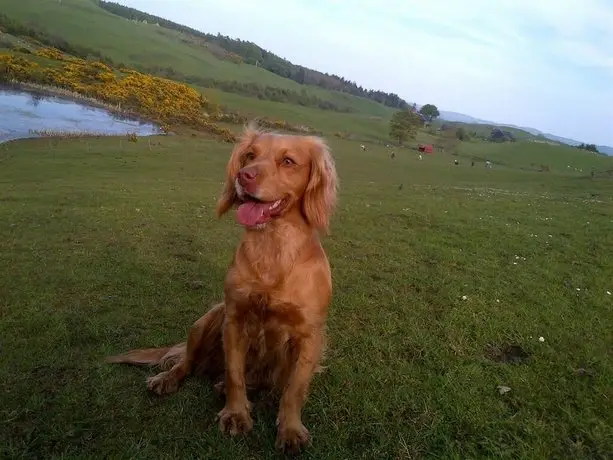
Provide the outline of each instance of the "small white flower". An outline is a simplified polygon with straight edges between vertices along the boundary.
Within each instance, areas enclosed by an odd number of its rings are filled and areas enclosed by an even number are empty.
[[[517,262],[513,262],[514,265],[517,265]]]
[[[576,290],[578,291],[582,291],[580,290],[582,289],[577,287]]]
[[[611,295],[611,291],[606,291],[607,295]]]
[[[468,297],[465,295],[463,295],[462,298],[462,300],[467,300]]]
[[[539,337],[539,342],[544,342],[545,341],[544,337],[540,336],[542,337]]]
[[[500,303],[500,300],[498,299],[495,300],[497,301],[495,302]]]
[[[502,385],[498,385],[497,388],[500,394],[503,395],[511,391],[511,388],[507,386]]]

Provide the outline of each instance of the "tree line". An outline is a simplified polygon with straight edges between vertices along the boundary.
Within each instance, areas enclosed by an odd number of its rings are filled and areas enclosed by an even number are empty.
[[[590,152],[599,153],[599,151],[596,145],[594,144],[589,144],[581,143],[581,144],[576,146],[576,148],[583,150],[590,151]]]
[[[324,73],[297,65],[251,42],[233,38],[219,34],[204,33],[190,27],[113,2],[99,0],[98,4],[102,8],[118,16],[131,20],[144,21],[200,38],[216,45],[231,53],[231,56],[238,56],[247,64],[256,65],[282,77],[288,78],[300,84],[312,85],[331,90],[347,93],[372,100],[393,108],[402,109],[409,109],[409,104],[395,93],[366,89],[354,82],[333,74]]]

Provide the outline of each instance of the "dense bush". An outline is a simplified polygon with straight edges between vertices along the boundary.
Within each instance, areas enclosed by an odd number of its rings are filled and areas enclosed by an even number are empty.
[[[504,131],[499,128],[493,128],[488,139],[489,141],[494,142],[515,142],[515,137],[512,133],[508,131]]]

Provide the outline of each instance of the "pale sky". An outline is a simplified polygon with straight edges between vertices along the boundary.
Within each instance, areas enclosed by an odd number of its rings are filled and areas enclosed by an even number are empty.
[[[118,0],[124,4],[209,33],[220,33],[252,42],[297,64],[348,78],[367,88],[395,92],[408,101],[420,104],[433,103],[441,110],[456,111],[478,118],[530,127],[554,134],[586,142],[613,146],[613,0],[348,0]]]

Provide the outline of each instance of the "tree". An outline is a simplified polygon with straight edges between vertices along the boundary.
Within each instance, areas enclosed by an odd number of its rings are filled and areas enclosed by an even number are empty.
[[[423,122],[420,116],[408,110],[401,110],[394,113],[390,122],[390,138],[397,140],[399,145],[402,145],[408,138],[414,138],[419,127],[423,126]]]
[[[436,145],[437,149],[448,154],[454,155],[458,155],[458,149],[460,142],[457,130],[454,126],[450,126],[446,129],[440,131]]]
[[[489,141],[494,142],[505,142],[509,141],[511,142],[515,142],[515,137],[512,133],[508,131],[504,131],[499,128],[493,128],[488,139]]]
[[[428,122],[431,122],[436,118],[440,116],[439,110],[438,109],[435,105],[431,104],[426,104],[420,108],[419,113],[420,113],[425,117]]]
[[[296,81],[300,84],[304,84],[305,82],[306,75],[305,68],[303,67],[299,67],[295,77],[295,81]]]
[[[469,136],[464,127],[458,127],[457,131],[456,132],[456,137],[461,141],[465,141],[469,140]]]
[[[597,146],[594,144],[588,144],[582,143],[576,147],[579,149],[580,149],[596,153],[599,153]]]

